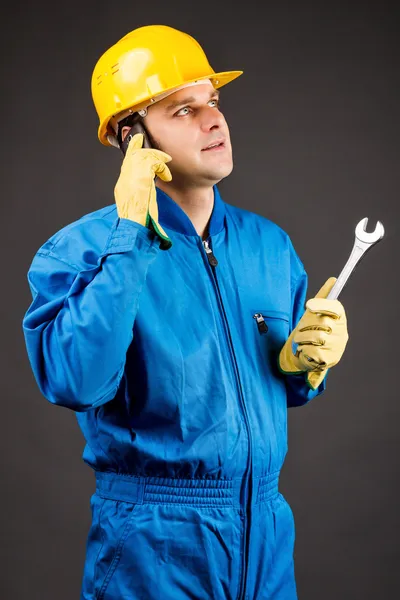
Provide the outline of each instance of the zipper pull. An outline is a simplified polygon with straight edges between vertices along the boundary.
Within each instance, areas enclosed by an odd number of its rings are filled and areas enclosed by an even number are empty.
[[[207,254],[208,262],[209,260],[210,265],[215,266],[213,267],[217,266],[218,262],[211,249],[209,246],[208,241],[204,239],[203,243],[205,250]]]
[[[253,318],[256,319],[258,328],[260,334],[264,334],[267,333],[268,329],[268,326],[265,321],[261,313],[255,313],[257,314],[253,315]]]

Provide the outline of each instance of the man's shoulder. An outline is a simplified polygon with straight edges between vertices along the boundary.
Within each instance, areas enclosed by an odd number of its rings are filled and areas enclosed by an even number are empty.
[[[266,234],[273,237],[277,240],[284,241],[286,242],[289,238],[288,233],[279,225],[276,222],[269,218],[254,212],[231,204],[227,204],[227,211],[235,222],[243,229],[254,235],[258,233],[264,236]]]
[[[65,261],[82,269],[82,259],[89,265],[96,263],[106,244],[112,228],[118,216],[115,203],[85,214],[79,217],[61,228],[55,233],[39,248],[38,252],[42,254],[47,253],[55,257]]]
[[[233,220],[238,224],[238,228],[246,235],[246,242],[259,252],[262,247],[267,252],[276,252],[286,256],[289,261],[291,270],[292,278],[297,279],[304,271],[304,265],[297,252],[291,237],[288,232],[275,222],[268,218],[248,210],[237,207],[230,204],[228,210]]]

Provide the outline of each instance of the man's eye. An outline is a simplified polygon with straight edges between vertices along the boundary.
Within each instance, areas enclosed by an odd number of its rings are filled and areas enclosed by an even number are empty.
[[[184,110],[186,110],[190,107],[183,107],[183,108],[176,112],[174,116],[180,115],[178,114],[180,113]]]
[[[184,107],[177,111],[174,116],[179,116],[182,111],[185,110],[189,110],[189,107]],[[208,102],[212,102],[216,103],[218,109],[219,107],[220,109],[221,104],[219,99],[213,99]]]

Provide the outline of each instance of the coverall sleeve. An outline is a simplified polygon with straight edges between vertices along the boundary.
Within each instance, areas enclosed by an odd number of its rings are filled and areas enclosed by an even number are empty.
[[[290,375],[285,375],[285,380],[287,391],[287,406],[290,407],[302,406],[321,393],[326,389],[326,381],[329,374],[329,368],[324,379],[318,387],[314,390],[308,384],[305,373]],[[297,325],[305,311],[305,304],[307,300],[308,277],[303,265],[297,255],[295,254],[296,267],[295,272],[299,273],[291,287],[291,319],[289,335]]]
[[[118,218],[114,223],[103,252],[92,265],[84,262],[73,264],[57,253],[58,245],[41,248],[36,254],[28,272],[28,280],[33,300],[23,319],[23,330],[28,356],[37,383],[42,393],[51,403],[82,412],[103,404],[114,398],[124,371],[127,351],[133,337],[133,327],[140,296],[149,267],[159,251],[157,237],[143,226],[128,219]]]

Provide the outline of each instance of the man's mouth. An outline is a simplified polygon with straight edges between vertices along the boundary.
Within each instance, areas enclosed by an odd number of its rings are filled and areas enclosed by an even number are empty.
[[[223,140],[218,141],[217,139],[216,141],[210,144],[205,148],[202,149],[202,151],[211,151],[222,150],[225,146],[225,144]]]

